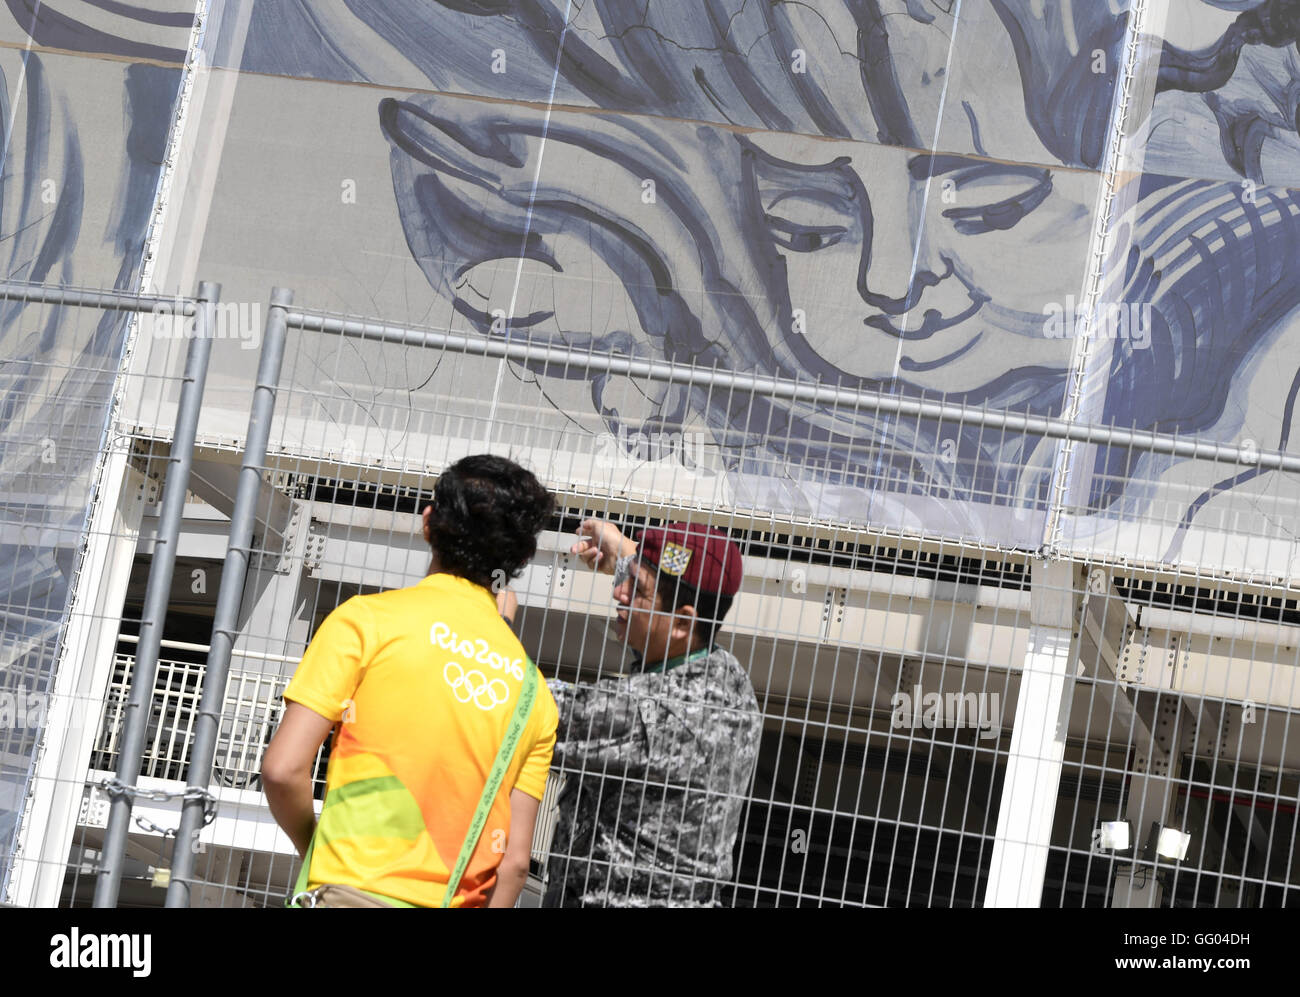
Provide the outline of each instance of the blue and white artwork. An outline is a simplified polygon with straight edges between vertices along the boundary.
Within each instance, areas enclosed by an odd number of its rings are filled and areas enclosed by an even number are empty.
[[[332,208],[314,225],[257,228],[268,208],[298,195],[286,182],[276,196],[218,188],[206,275],[259,273],[265,285],[305,280],[278,264],[297,245],[301,260],[324,261],[327,307],[484,335],[839,387],[842,402],[790,403],[767,395],[636,381],[572,366],[454,361],[349,344],[321,361],[303,416],[345,423],[338,398],[384,429],[388,459],[401,461],[391,410],[449,408],[500,427],[506,402],[540,454],[614,448],[626,460],[696,471],[698,449],[642,447],[652,439],[704,439],[714,505],[1019,547],[1296,573],[1286,521],[1297,505],[1294,484],[1280,472],[1058,440],[981,421],[980,412],[1063,418],[1270,450],[1288,448],[1298,353],[1290,346],[1292,173],[1300,169],[1296,129],[1296,4],[1288,0],[1196,0],[1131,9],[1125,0],[828,0],[824,3],[517,0],[437,2],[255,3],[238,56],[252,110],[296,102],[297,118],[282,117],[306,184],[326,190],[385,163],[389,190],[362,200],[331,243]],[[940,420],[880,411],[863,398],[947,401],[958,415]],[[364,287],[377,256],[393,265]]]
[[[1118,336],[1092,352],[1090,376],[1097,390],[1088,419],[1260,451],[1293,451],[1295,405],[1300,386],[1300,284],[1297,280],[1300,204],[1290,186],[1300,177],[1297,96],[1300,92],[1300,5],[1292,0],[1201,0],[1170,5],[1149,44],[1146,81],[1155,98],[1134,116],[1127,158],[1115,181],[1125,209],[1116,215],[1106,242],[1107,300],[1139,306],[1140,337]],[[1293,578],[1300,572],[1292,523],[1298,508],[1295,476],[1254,466],[1194,462],[1111,447],[1091,451],[1076,465],[1071,523],[1083,547],[1248,571]],[[1130,524],[1133,528],[1096,532],[1098,519]]]
[[[0,14],[0,37],[15,44],[0,50],[0,263],[5,279],[138,290],[151,216],[182,71],[165,60],[183,60],[193,4],[148,8],[115,3],[11,3]],[[14,848],[51,702],[52,684],[70,614],[70,601],[83,550],[96,470],[107,441],[110,401],[129,325],[125,314],[2,301],[0,305],[0,641],[0,896],[8,895]],[[165,36],[177,39],[180,49],[144,41]]]

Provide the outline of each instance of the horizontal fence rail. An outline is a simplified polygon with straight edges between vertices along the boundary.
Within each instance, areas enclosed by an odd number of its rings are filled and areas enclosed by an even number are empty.
[[[727,392],[814,404],[829,404],[849,410],[868,410],[917,418],[962,420],[965,424],[1032,434],[1048,438],[1135,448],[1158,454],[1285,471],[1300,471],[1300,455],[1192,439],[1111,425],[1100,425],[900,396],[876,391],[745,374],[720,369],[597,353],[593,351],[468,335],[447,330],[342,318],[291,309],[285,319],[291,328],[465,354],[635,377],[662,383],[717,388]]]
[[[189,317],[196,315],[198,304],[196,299],[182,296],[149,295],[71,287],[53,286],[0,280],[0,300],[15,301],[136,312],[150,312],[181,315]]]

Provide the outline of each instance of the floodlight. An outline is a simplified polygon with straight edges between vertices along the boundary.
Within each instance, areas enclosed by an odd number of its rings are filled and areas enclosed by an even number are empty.
[[[1100,823],[1100,836],[1098,844],[1101,849],[1116,851],[1127,850],[1130,846],[1130,829],[1128,821],[1112,821]]]
[[[1157,844],[1157,851],[1160,856],[1181,861],[1186,855],[1191,839],[1190,835],[1172,828],[1161,828]]]

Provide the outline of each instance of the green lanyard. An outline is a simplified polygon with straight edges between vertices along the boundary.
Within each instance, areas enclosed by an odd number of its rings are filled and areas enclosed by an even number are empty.
[[[440,905],[444,908],[449,907],[484,828],[494,800],[515,753],[536,697],[538,669],[529,661],[520,694],[501,745],[495,759]],[[315,838],[313,834],[297,880],[293,896],[303,893],[307,888]]]
[[[449,906],[486,823],[491,807],[520,740],[535,698],[537,683],[537,668],[529,661],[520,695],[501,746],[498,752],[443,898],[441,906],[445,908]]]

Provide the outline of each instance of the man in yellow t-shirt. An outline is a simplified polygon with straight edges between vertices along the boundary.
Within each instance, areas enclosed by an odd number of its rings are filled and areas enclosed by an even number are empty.
[[[402,906],[439,907],[521,692],[526,669],[536,668],[498,611],[492,583],[517,576],[536,552],[536,537],[550,517],[554,500],[531,473],[504,458],[485,455],[463,458],[441,475],[422,519],[433,556],[429,576],[412,587],[349,599],[323,621],[286,691],[287,712],[263,759],[262,778],[270,810],[302,856],[312,846],[309,889],[325,883],[351,886]],[[534,824],[551,759],[558,720],[556,704],[539,677],[535,702],[452,903],[456,906],[513,906],[527,877]],[[312,807],[311,770],[315,755],[331,729],[336,731],[327,772],[327,793],[318,825]]]

